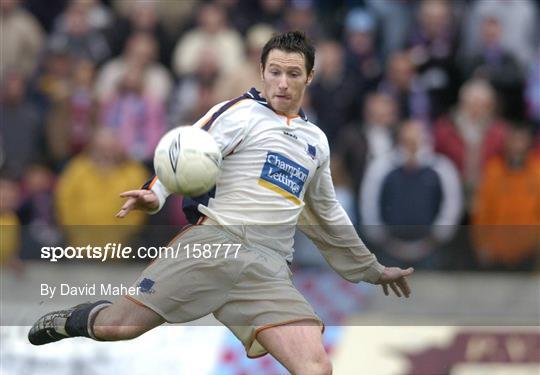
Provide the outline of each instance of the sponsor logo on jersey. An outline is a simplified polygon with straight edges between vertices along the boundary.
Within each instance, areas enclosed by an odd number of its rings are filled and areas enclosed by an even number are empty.
[[[301,165],[275,152],[268,152],[266,158],[260,177],[259,184],[272,190],[284,196],[295,203],[300,204],[299,197],[309,174],[309,170]]]
[[[308,155],[313,159],[317,158],[316,157],[316,147],[312,145],[308,144],[307,151]]]
[[[138,285],[139,291],[142,293],[152,294],[156,291],[152,288],[155,283],[153,280],[146,278],[144,278]]]
[[[298,137],[294,134],[290,132],[286,131],[283,131],[283,134],[287,136],[291,137],[297,140],[298,140]]]

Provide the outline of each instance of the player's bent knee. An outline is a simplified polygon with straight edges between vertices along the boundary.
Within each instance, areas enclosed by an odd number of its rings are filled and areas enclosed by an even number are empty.
[[[328,375],[332,374],[332,364],[328,357],[325,352],[325,354],[314,357],[308,360],[301,361],[298,362],[289,369],[294,375]]]
[[[323,361],[321,363],[320,368],[321,374],[330,375],[331,375],[333,371],[333,367],[331,362],[327,356],[325,356]]]
[[[326,355],[318,358],[312,361],[305,363],[305,369],[301,370],[301,375],[307,374],[314,375],[328,375],[332,374],[332,363]]]

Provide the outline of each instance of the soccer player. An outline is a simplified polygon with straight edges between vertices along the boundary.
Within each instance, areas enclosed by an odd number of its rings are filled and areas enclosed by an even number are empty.
[[[331,266],[343,277],[352,282],[364,281],[382,285],[385,295],[391,289],[398,297],[411,295],[406,279],[414,269],[387,268],[381,265],[361,241],[335,196],[329,166],[329,146],[325,134],[307,119],[300,107],[305,90],[314,77],[314,48],[301,32],[285,32],[270,39],[263,49],[261,59],[262,93],[252,89],[240,97],[217,105],[194,125],[209,132],[220,146],[224,158],[213,196],[188,201],[186,212],[197,224],[182,232],[170,243],[196,247],[202,244],[242,244],[237,257],[194,258],[183,255],[177,259],[158,259],[146,269],[135,283],[141,293],[112,303],[105,301],[81,304],[72,308],[47,314],[37,321],[29,332],[29,341],[38,346],[68,337],[82,336],[104,341],[132,339],[165,322],[179,323],[191,321],[211,313],[242,341],[249,357],[254,357],[270,353],[293,374],[330,374],[331,365],[322,343],[323,324],[306,300],[293,286],[288,264],[292,259],[293,235],[299,222],[305,234],[313,240]],[[152,213],[160,209],[170,192],[155,178],[140,190],[127,191],[120,196],[128,198],[117,215],[122,218],[137,208]]]

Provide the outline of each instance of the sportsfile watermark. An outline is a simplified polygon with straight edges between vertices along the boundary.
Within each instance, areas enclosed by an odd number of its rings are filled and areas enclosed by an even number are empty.
[[[139,301],[161,297],[182,301],[178,306],[186,306],[189,301],[195,301],[205,313],[227,305],[232,297],[268,306],[268,301],[279,297],[273,283],[266,283],[266,277],[292,284],[327,326],[361,325],[409,325],[537,326],[540,315],[540,297],[538,293],[538,274],[533,272],[502,273],[478,272],[468,268],[467,261],[475,254],[474,239],[489,247],[516,249],[512,254],[535,257],[523,266],[538,269],[534,259],[540,259],[539,226],[461,226],[454,228],[421,226],[363,227],[359,234],[382,265],[396,265],[396,256],[408,254],[408,259],[401,261],[404,267],[415,266],[415,272],[408,279],[412,294],[408,299],[385,295],[381,287],[367,282],[352,283],[340,275],[339,270],[348,277],[360,260],[347,256],[348,234],[355,229],[348,226],[231,226],[225,227],[202,225],[180,233],[178,226],[60,226],[63,236],[50,236],[50,228],[23,225],[18,228],[1,226],[3,239],[14,233],[21,233],[21,267],[17,268],[7,264],[1,269],[0,292],[2,299],[0,306],[0,325],[29,326],[45,313],[76,305],[86,301],[113,300],[125,295]],[[433,244],[436,235],[446,234],[455,228],[455,239],[449,239],[447,243]],[[241,326],[247,323],[245,313],[233,313],[230,317],[231,324]],[[319,249],[309,240],[313,238],[329,239],[332,245]],[[290,318],[286,310],[282,315],[276,308],[276,319],[282,321]],[[199,325],[221,324],[204,320],[188,324]],[[252,286],[257,277],[263,277],[261,288]],[[421,242],[415,240],[425,235],[430,236],[430,241]],[[292,241],[289,234],[297,230],[297,237]],[[412,316],[421,317],[411,323]],[[417,263],[426,257],[429,262]]]
[[[85,246],[45,246],[41,248],[40,258],[55,262],[65,259],[97,259],[103,262],[110,260],[145,259],[177,259],[181,258],[192,259],[215,259],[222,258],[226,259],[231,258],[236,259],[240,250],[242,245],[238,243],[190,243],[184,244],[180,242],[175,246],[141,246],[137,247],[125,246],[121,243],[108,243],[103,246],[93,246],[89,244]]]

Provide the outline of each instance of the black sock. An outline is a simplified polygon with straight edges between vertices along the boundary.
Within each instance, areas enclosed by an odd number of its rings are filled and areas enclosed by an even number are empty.
[[[72,337],[77,337],[81,336],[83,337],[96,338],[93,334],[93,324],[98,312],[112,303],[110,301],[102,300],[74,310],[67,319],[65,325],[65,329],[67,334]]]

